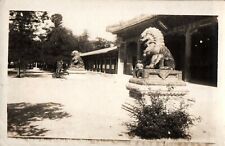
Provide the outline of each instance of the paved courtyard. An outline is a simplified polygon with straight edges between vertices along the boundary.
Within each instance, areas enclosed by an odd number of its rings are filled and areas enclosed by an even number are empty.
[[[126,132],[126,128],[123,123],[129,118],[126,111],[121,109],[121,105],[128,100],[132,100],[127,97],[128,93],[125,89],[125,84],[128,78],[119,78],[114,75],[107,75],[92,73],[77,75],[71,79],[53,79],[50,74],[45,73],[39,74],[37,72],[37,78],[33,77],[15,78],[9,77],[9,87],[8,106],[27,106],[31,109],[40,110],[44,108],[56,108],[54,109],[60,108],[63,110],[57,112],[65,112],[69,114],[64,116],[66,117],[47,119],[49,118],[44,118],[31,123],[30,125],[38,125],[36,134],[31,134],[31,136],[42,135],[49,137],[61,137],[84,138],[117,138],[119,139],[128,138],[124,132]],[[55,113],[49,111],[43,111],[42,116],[38,112],[40,118],[44,117],[45,112],[54,115]],[[33,108],[28,105],[23,104],[28,103],[33,104]],[[25,130],[22,134],[28,135]],[[14,135],[16,133],[7,133],[10,135]],[[39,129],[45,130],[40,133]]]
[[[11,123],[11,130],[7,131],[9,136],[17,136],[17,133],[12,131],[16,129],[16,125],[21,125],[22,129],[17,129],[21,135],[28,136],[41,136],[59,138],[65,138],[118,139],[129,139],[130,137],[126,134],[127,130],[124,123],[130,119],[128,112],[122,109],[122,105],[126,102],[132,103],[133,99],[128,97],[128,92],[125,87],[130,76],[122,76],[89,72],[86,74],[80,74],[68,79],[53,79],[49,73],[45,72],[41,73],[33,71],[32,76],[28,76],[23,78],[15,78],[9,75],[8,106],[8,114],[12,117],[9,122]],[[193,138],[194,140],[209,141],[213,140],[214,136],[215,125],[212,127],[213,118],[209,116],[213,114],[209,107],[212,108],[215,104],[215,99],[212,97],[215,89],[214,87],[201,86],[190,84],[188,86],[192,89],[191,96],[195,96],[196,102],[190,111],[202,117],[202,121],[196,126],[192,128]]]

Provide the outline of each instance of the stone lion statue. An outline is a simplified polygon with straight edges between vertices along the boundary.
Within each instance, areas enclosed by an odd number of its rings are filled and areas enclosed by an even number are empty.
[[[152,27],[150,27],[143,31],[143,32],[141,35],[141,41],[145,42],[146,48],[144,51],[143,55],[145,59],[149,59],[150,61],[150,63],[146,64],[145,68],[150,68],[169,69],[175,69],[175,62],[173,57],[171,53],[167,47],[165,45],[164,41],[164,37],[162,33],[159,29]]]
[[[82,58],[80,57],[80,53],[76,50],[74,50],[71,54],[72,58],[71,63],[71,67],[75,67],[80,68],[84,66],[84,64]]]

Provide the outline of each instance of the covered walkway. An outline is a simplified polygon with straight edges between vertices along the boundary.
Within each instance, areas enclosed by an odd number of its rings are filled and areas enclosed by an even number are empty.
[[[81,56],[83,60],[85,65],[85,69],[91,71],[102,72],[106,73],[115,74],[117,73],[117,67],[118,53],[118,49],[115,45],[114,47],[107,48],[93,51],[90,52],[82,53]]]

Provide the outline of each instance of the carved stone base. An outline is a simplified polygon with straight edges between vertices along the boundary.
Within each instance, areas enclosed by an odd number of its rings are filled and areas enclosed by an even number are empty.
[[[150,95],[167,96],[183,96],[187,94],[188,90],[184,81],[182,81],[182,73],[181,71],[171,70],[150,69],[149,69],[144,69],[143,74],[143,78],[131,78],[126,86],[129,91],[129,93],[131,97],[140,98],[144,96],[145,95],[152,96]]]
[[[70,74],[68,75],[73,74],[84,74],[88,72],[83,68],[80,68],[72,67],[70,68],[66,71]]]
[[[66,77],[68,79],[73,79],[82,78],[82,76],[80,75],[85,74],[88,72],[83,68],[70,68],[67,70],[68,74]]]

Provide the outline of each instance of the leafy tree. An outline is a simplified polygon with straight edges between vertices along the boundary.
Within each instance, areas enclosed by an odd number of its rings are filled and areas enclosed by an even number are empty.
[[[100,37],[97,37],[96,40],[89,40],[89,35],[86,29],[78,38],[79,45],[79,49],[81,52],[85,52],[97,50],[110,47],[112,45],[110,44],[114,44],[112,42]]]
[[[63,18],[61,14],[55,14],[51,16],[51,21],[54,23],[55,27],[59,27],[62,23],[62,18]]]
[[[112,42],[100,37],[97,37],[95,42],[94,40],[93,43],[93,47],[94,45],[93,49],[96,50],[110,47],[112,44]]]
[[[79,51],[83,52],[87,52],[93,50],[93,45],[91,41],[89,39],[89,35],[87,30],[84,30],[84,31],[78,38]]]
[[[54,24],[54,25],[48,33],[45,40],[43,45],[44,51],[44,62],[48,65],[48,69],[56,69],[57,62],[62,61],[65,63],[63,64],[69,64],[71,59],[71,52],[78,49],[78,44],[77,37],[73,35],[72,31],[69,30],[62,26],[62,22],[63,18],[61,14],[55,14],[51,16],[51,20]]]
[[[47,12],[36,11],[38,12],[32,11],[10,11],[9,32],[9,62],[12,62],[11,61],[15,63],[18,69],[17,77],[21,77],[21,69],[26,69],[27,64],[32,63],[39,57],[38,49],[37,45],[38,35],[36,32],[38,31],[38,26],[40,26],[40,23],[46,19]]]

